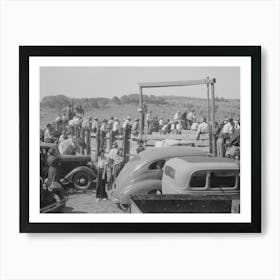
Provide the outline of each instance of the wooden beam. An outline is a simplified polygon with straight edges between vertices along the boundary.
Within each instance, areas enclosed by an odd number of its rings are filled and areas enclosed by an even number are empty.
[[[159,82],[141,83],[139,84],[140,88],[145,88],[162,87],[167,87],[186,86],[197,85],[208,84],[212,84],[216,82],[216,79],[214,78],[212,79],[193,80],[186,81],[182,81],[164,82]]]
[[[209,89],[210,85],[208,83],[207,86],[207,108],[208,120],[209,136],[209,151],[211,154],[212,150],[212,132],[210,120],[211,120],[210,113],[210,103],[209,96],[210,98],[209,93],[210,92]],[[209,78],[210,77],[205,78],[208,80]]]
[[[215,96],[214,89],[214,85],[212,82],[211,87],[211,94],[212,102],[211,119],[211,130],[212,132],[214,131],[215,123]],[[214,155],[214,156],[218,155],[216,153],[216,143],[214,134],[212,133],[212,152]]]
[[[143,93],[141,85],[140,88],[140,93],[139,104],[140,120],[140,139],[142,142],[143,138],[143,134],[145,122],[144,115],[145,117],[144,113],[143,98]]]

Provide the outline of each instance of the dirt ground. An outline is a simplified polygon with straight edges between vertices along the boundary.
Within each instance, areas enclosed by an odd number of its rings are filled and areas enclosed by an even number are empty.
[[[95,190],[90,189],[85,192],[74,192],[70,194],[69,194],[67,202],[65,208],[61,211],[64,213],[125,213],[120,209],[114,204],[110,196],[110,194],[108,199],[103,201],[104,200],[97,202],[96,199],[95,194]]]

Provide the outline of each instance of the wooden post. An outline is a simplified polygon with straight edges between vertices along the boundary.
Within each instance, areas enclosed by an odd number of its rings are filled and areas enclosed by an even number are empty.
[[[96,133],[96,146],[95,155],[95,159],[96,163],[98,161],[98,157],[100,149],[100,129],[98,126]]]
[[[209,137],[209,150],[211,154],[212,152],[212,128],[210,120],[211,120],[210,113],[210,102],[209,97],[210,99],[209,94],[209,83],[207,83],[207,107],[208,121]],[[207,81],[209,78],[210,77],[207,77]]]
[[[144,123],[145,119],[144,121],[144,116],[143,99],[143,93],[141,85],[140,87],[140,94],[139,105],[140,109],[139,107],[140,115],[140,141],[144,140],[143,139]]]
[[[123,145],[124,159],[124,163],[128,162],[129,161],[130,147],[130,143],[129,138],[130,130],[127,126],[124,130],[123,135]]]
[[[108,142],[108,146],[109,152],[111,150],[113,142],[113,133],[111,128],[109,132]]]
[[[211,116],[212,114],[211,119],[212,129],[214,129],[215,125],[215,98],[214,87],[214,83],[211,83],[211,93],[212,101]],[[212,153],[213,153],[215,157],[216,155],[216,146],[214,134],[212,132]]]
[[[86,155],[91,155],[91,140],[90,133],[90,129],[86,128],[85,131],[85,135],[86,151]]]
[[[79,144],[80,139],[79,141],[80,135],[80,127],[77,125],[75,125],[76,130],[75,137],[76,135],[76,140]],[[81,151],[81,147],[78,143],[78,153],[79,153],[83,152]]]

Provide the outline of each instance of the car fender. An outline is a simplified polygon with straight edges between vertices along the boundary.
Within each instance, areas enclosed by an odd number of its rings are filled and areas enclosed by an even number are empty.
[[[75,174],[77,174],[77,173],[82,171],[87,173],[92,180],[94,180],[96,177],[96,173],[90,168],[86,166],[79,166],[74,169],[63,178],[66,180],[72,180]]]
[[[129,185],[121,190],[118,195],[118,202],[122,204],[129,204],[130,199],[131,195],[140,194],[146,194],[153,190],[157,190],[161,191],[161,180],[155,179],[148,179],[150,180],[145,180],[137,182],[136,182],[133,184]]]

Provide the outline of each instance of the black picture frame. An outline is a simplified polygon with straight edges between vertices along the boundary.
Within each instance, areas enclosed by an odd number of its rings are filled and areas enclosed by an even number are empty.
[[[132,233],[204,233],[217,232],[222,233],[261,232],[261,46],[19,46],[19,94],[20,106],[19,110],[20,120],[20,210],[20,233],[26,233]],[[29,58],[34,56],[219,56],[246,56],[251,58],[251,167],[251,180],[252,184],[251,189],[251,223],[33,223],[29,222]]]

